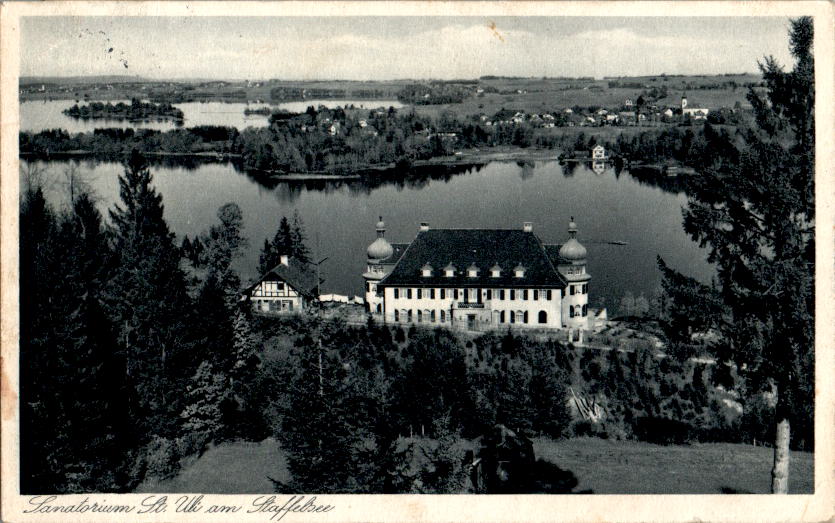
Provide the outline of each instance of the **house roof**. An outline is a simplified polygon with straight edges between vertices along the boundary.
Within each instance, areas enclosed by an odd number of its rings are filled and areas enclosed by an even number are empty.
[[[382,280],[378,286],[448,286],[471,287],[506,286],[511,287],[565,287],[566,283],[553,264],[544,246],[535,234],[518,229],[431,229],[427,231],[420,231],[415,239],[408,247],[391,273]],[[447,277],[444,272],[433,273],[429,278],[422,275],[421,267],[427,263],[434,267],[446,267],[451,264],[459,268],[475,265],[479,270],[477,277],[469,277],[466,271],[457,271],[453,277]],[[524,278],[515,278],[513,269],[520,265],[525,268]],[[501,275],[493,279],[490,268],[497,264],[502,268]]]
[[[543,246],[549,259],[554,266],[565,264],[571,264],[571,262],[562,258],[559,254],[562,244],[544,244]]]
[[[388,258],[379,261],[379,263],[384,264],[393,264],[397,263],[410,244],[408,243],[391,243],[392,251],[392,255]]]
[[[293,257],[288,258],[288,265],[279,264],[268,271],[252,285],[246,289],[246,294],[248,294],[263,281],[272,281],[279,280],[283,281],[301,294],[310,297],[316,297],[318,293],[318,286],[316,268],[313,264],[305,264]]]

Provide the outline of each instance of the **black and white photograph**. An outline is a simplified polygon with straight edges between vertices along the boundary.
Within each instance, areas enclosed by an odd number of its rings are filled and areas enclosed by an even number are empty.
[[[665,495],[699,495],[715,504],[757,499],[752,511],[786,499],[785,509],[748,518],[832,518],[832,467],[831,353],[820,324],[832,319],[832,189],[819,166],[832,156],[832,5],[812,2],[788,9],[663,14],[623,3],[543,8],[498,9],[414,3],[402,13],[382,5],[282,7],[277,4],[208,6],[168,3],[102,4],[4,6],[3,131],[3,437],[5,521],[170,520],[184,514],[206,521],[460,520],[428,505],[449,501],[462,507],[522,498],[548,503],[598,503],[602,494],[663,508]],[[380,495],[375,514],[351,512],[353,494]],[[561,519],[563,513],[506,514],[506,520]],[[619,512],[590,513],[585,517],[613,521]],[[705,519],[722,520],[729,515],[716,507]],[[788,512],[801,500],[811,512]]]

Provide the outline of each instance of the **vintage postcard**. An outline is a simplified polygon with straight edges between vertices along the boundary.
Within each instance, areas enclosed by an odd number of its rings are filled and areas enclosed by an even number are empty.
[[[833,367],[833,7],[829,2],[13,2],[0,4],[2,160],[2,521],[152,521],[822,521],[834,518]]]

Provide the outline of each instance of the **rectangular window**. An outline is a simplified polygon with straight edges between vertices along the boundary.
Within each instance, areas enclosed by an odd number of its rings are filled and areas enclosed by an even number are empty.
[[[458,300],[458,289],[454,289],[454,300]]]
[[[548,289],[550,290],[547,290],[547,300],[552,300],[552,290]]]
[[[504,299],[505,301],[505,290],[503,289],[502,288],[499,292],[499,299],[503,301]]]
[[[574,285],[570,285],[570,295],[572,295],[572,297],[575,293],[575,287]]]
[[[528,300],[529,296],[529,293],[527,289],[526,288],[523,292],[523,300]]]
[[[499,322],[501,323],[505,323],[505,311],[501,311],[500,313],[500,317]]]
[[[492,289],[488,289],[486,292],[486,299],[489,300],[487,301],[492,300]]]
[[[417,289],[417,299],[421,299],[422,297],[422,289]]]
[[[528,322],[528,311],[524,311],[523,316],[523,321],[526,325]]]
[[[583,287],[583,294],[588,294],[588,284],[584,284]]]
[[[399,322],[399,312],[400,311],[396,310],[394,312],[394,320],[395,322]]]
[[[435,289],[433,288],[431,289],[430,290],[430,299],[435,299]]]
[[[533,300],[539,300],[539,291],[537,290],[533,290]]]
[[[514,311],[510,311],[510,322],[511,324],[515,323],[515,315]]]
[[[446,318],[445,317],[445,310],[441,310],[440,313],[440,320],[442,323],[445,322]]]
[[[407,290],[407,299],[412,299],[412,290],[413,289],[409,288]]]
[[[396,288],[393,290],[394,296],[394,298],[397,299],[399,298],[399,290],[400,289]]]
[[[510,291],[510,295],[509,299],[512,301],[516,300],[515,299],[515,290],[511,289]],[[512,320],[512,315],[511,318]]]
[[[423,311],[419,310],[417,312],[417,322],[420,323],[422,322],[422,312]]]
[[[446,299],[446,293],[444,288],[440,289],[440,299]]]
[[[407,312],[407,321],[410,322],[412,321],[412,311],[410,308]]]
[[[431,319],[432,320],[430,321],[434,323],[436,320],[436,312],[435,310],[431,310],[430,315]]]

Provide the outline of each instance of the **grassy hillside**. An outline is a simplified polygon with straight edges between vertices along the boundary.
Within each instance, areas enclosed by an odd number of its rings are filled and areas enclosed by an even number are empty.
[[[668,494],[769,493],[773,449],[748,445],[716,443],[675,446],[663,446],[631,441],[614,441],[592,438],[580,438],[558,441],[538,437],[534,442],[535,455],[573,472],[579,482],[576,491],[590,490],[599,494]],[[814,454],[805,452],[791,452],[790,493],[814,493]]]
[[[769,493],[772,449],[738,444],[696,444],[685,446],[660,446],[641,442],[580,438],[556,441],[548,438],[534,439],[535,455],[575,474],[579,482],[575,491],[588,491],[599,494],[668,494]],[[271,438],[259,443],[233,442],[212,447],[172,479],[142,483],[137,492],[177,492],[243,494],[272,492],[272,484],[267,477],[286,482],[288,478],[285,456],[276,441]],[[814,488],[813,453],[792,452],[790,487],[792,493],[812,493]]]
[[[284,453],[274,439],[269,438],[259,443],[251,442],[228,442],[209,448],[204,454],[188,465],[182,468],[177,476],[163,481],[147,480],[138,487],[137,492],[144,493],[156,492],[177,493],[181,492],[243,494],[268,493],[273,492],[273,486],[268,477],[284,482],[288,481],[288,472]]]

